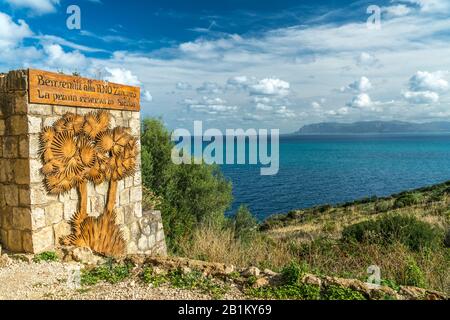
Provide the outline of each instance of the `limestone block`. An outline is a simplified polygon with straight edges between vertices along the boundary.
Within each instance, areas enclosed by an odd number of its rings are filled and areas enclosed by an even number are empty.
[[[128,254],[134,254],[138,253],[138,249],[135,242],[131,241],[132,242],[129,242],[127,250],[128,252]]]
[[[12,135],[23,135],[27,134],[28,130],[27,116],[25,115],[14,115],[9,118],[10,124],[10,131]]]
[[[24,92],[23,94],[19,94],[21,95],[16,94],[15,99],[14,108],[14,112],[17,114],[25,114],[27,113],[28,105],[28,98],[26,94]]]
[[[63,106],[53,106],[53,113],[57,115],[61,116],[67,113],[76,113],[77,111],[77,109],[73,107]]]
[[[0,134],[1,136],[5,135],[5,121],[1,119],[0,120]]]
[[[35,253],[39,253],[52,249],[54,246],[54,234],[52,225],[47,227],[43,228],[40,230],[35,232],[34,231],[32,236],[33,238],[33,252]]]
[[[133,186],[134,184],[134,180],[133,176],[129,176],[131,177],[126,177],[124,182],[125,184],[125,188],[129,188]]]
[[[31,211],[29,208],[24,208],[16,207],[14,208],[13,209],[13,228],[19,230],[26,230],[30,231],[32,230],[32,226]]]
[[[156,237],[155,235],[152,235],[148,236],[148,248],[151,248],[155,246],[156,242]]]
[[[140,171],[139,171],[135,173],[134,178],[134,186],[141,186],[142,182],[142,175]]]
[[[78,210],[78,201],[76,200],[66,200],[63,202],[64,206],[64,212],[63,217],[64,215],[64,220],[69,221],[72,217]]]
[[[103,197],[96,196],[94,197],[90,197],[90,202],[91,214],[98,217],[100,215],[104,212],[105,206],[105,202]]]
[[[19,200],[18,187],[15,185],[5,185],[3,189],[4,193],[4,197],[5,199],[6,205],[13,207],[14,207],[18,206]]]
[[[22,232],[19,230],[8,230],[8,249],[15,252],[22,252]]]
[[[142,201],[142,188],[140,187],[134,187],[130,189],[130,201],[133,202],[138,202]]]
[[[28,133],[31,134],[37,134],[41,132],[42,126],[42,120],[40,117],[34,116],[28,116]]]
[[[115,209],[116,215],[116,223],[119,225],[123,225],[125,223],[125,219],[124,208],[122,207]]]
[[[71,228],[70,224],[67,221],[63,221],[53,226],[54,232],[54,238],[56,242],[56,244],[59,244],[62,238],[69,235],[71,232]]]
[[[27,232],[22,232],[22,243],[23,251],[25,251],[27,253],[33,253],[33,247],[32,232],[30,231],[25,231]]]
[[[120,205],[122,206],[126,205],[130,203],[130,190],[128,189],[126,189],[121,192],[120,193]]]
[[[36,159],[31,159],[29,160],[30,174],[30,183],[39,183],[43,181],[44,177],[41,173],[41,171],[42,165],[40,160]]]
[[[38,230],[46,226],[45,210],[42,208],[37,207],[32,210],[31,215],[32,225],[32,229],[33,231]]]
[[[124,226],[121,228],[123,235],[123,237],[126,242],[129,242],[130,240],[130,231],[128,227]]]
[[[136,218],[141,218],[143,214],[142,209],[142,203],[140,202],[136,202],[134,205],[134,214]]]
[[[58,116],[48,116],[50,117],[45,117],[43,121],[43,126],[46,127],[53,126],[54,123],[59,119],[61,118]]]
[[[6,230],[12,229],[12,225],[13,215],[12,210],[9,208],[5,208],[7,209],[0,210],[0,215],[2,228]]]
[[[29,168],[28,160],[23,159],[19,159],[14,161],[14,170],[15,182],[18,184],[23,184],[21,185],[29,184],[30,182],[30,166]]]
[[[148,247],[148,240],[145,236],[141,236],[138,242],[138,249],[141,251],[146,251]]]
[[[53,202],[45,208],[46,225],[48,226],[61,222],[63,219],[63,213],[64,211],[63,204],[58,202]]]
[[[18,158],[18,137],[14,136],[7,136],[3,138],[3,157],[6,158],[12,159],[13,158]]]
[[[18,187],[19,195],[19,205],[24,206],[28,206],[31,204],[30,197],[30,191],[28,186]]]
[[[52,115],[52,106],[50,105],[33,104],[29,104],[28,107],[28,113],[32,115],[36,115],[47,116]]]
[[[29,158],[29,140],[27,136],[25,135],[19,137],[19,156],[22,158]]]
[[[109,186],[108,183],[102,183],[102,184],[95,186],[95,192],[101,195],[107,195]]]
[[[28,154],[29,152],[29,157],[33,159],[37,159],[39,156],[40,143],[39,140],[39,134],[30,134],[29,137],[28,143],[29,147]]]

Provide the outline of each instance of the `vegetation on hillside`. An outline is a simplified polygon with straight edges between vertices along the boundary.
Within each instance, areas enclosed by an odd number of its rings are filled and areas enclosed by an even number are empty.
[[[352,278],[367,281],[367,267],[374,265],[380,266],[383,283],[395,288],[401,285],[412,285],[449,293],[450,237],[450,182],[435,186],[407,192],[383,198],[374,197],[335,206],[328,205],[272,216],[259,225],[246,207],[241,207],[234,217],[227,218],[223,215],[231,202],[231,185],[222,175],[217,167],[205,165],[195,166],[188,165],[174,166],[169,158],[173,145],[169,134],[159,120],[145,120],[143,128],[142,144],[143,180],[147,189],[146,196],[147,206],[155,205],[162,210],[166,233],[172,253],[190,258],[231,264],[241,267],[254,266],[280,271],[292,263],[300,264],[308,271],[315,274]],[[308,288],[286,287],[287,292],[302,292]],[[268,297],[273,293],[255,292],[255,296]],[[328,292],[331,298],[344,293]]]

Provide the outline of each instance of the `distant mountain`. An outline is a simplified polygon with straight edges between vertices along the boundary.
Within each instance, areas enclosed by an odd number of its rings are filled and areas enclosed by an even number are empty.
[[[293,134],[303,135],[314,134],[360,134],[393,133],[439,133],[450,132],[450,122],[439,122],[417,123],[413,123],[398,121],[364,121],[366,122],[344,123],[322,123],[306,125]]]

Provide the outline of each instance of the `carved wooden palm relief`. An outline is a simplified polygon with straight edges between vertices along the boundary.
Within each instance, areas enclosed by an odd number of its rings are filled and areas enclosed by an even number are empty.
[[[45,185],[49,194],[63,194],[74,188],[78,189],[80,196],[79,210],[73,216],[71,221],[72,234],[60,240],[65,245],[72,245],[80,247],[89,247],[94,251],[100,254],[117,257],[125,253],[125,242],[120,228],[116,223],[115,205],[118,182],[126,177],[134,174],[136,166],[137,148],[137,140],[130,134],[129,129],[122,127],[110,128],[110,114],[104,110],[83,116],[67,113],[52,126],[44,128],[40,136],[41,151],[43,166],[41,171],[45,178]],[[88,183],[100,184],[109,181],[107,204],[102,215],[97,218],[89,217],[87,213],[87,203],[88,199],[87,188]]]

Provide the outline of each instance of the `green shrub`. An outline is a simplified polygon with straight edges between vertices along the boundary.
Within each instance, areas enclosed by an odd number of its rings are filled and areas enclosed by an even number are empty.
[[[407,193],[401,196],[395,200],[394,204],[394,208],[402,208],[414,205],[420,204],[424,200],[423,198],[423,194],[416,192],[414,193]]]
[[[351,289],[338,286],[331,286],[327,287],[322,297],[326,300],[366,300],[366,298],[359,292]]]
[[[54,252],[42,252],[44,253],[37,254],[33,259],[33,261],[37,263],[44,262],[53,262],[58,261],[58,257],[56,253]]]
[[[342,234],[344,241],[353,241],[362,242],[366,241],[383,244],[392,244],[396,242],[402,243],[410,248],[411,250],[418,251],[422,248],[427,247],[431,248],[442,245],[443,237],[442,232],[430,224],[419,220],[412,216],[392,215],[388,215],[376,220],[366,221],[346,227]]]
[[[444,241],[444,244],[446,248],[450,248],[450,228],[449,228],[446,233]]]
[[[321,300],[321,294],[320,287],[311,285],[303,284],[297,284],[295,285],[286,285],[275,287],[268,286],[259,288],[252,288],[247,290],[245,293],[251,297],[262,299],[291,300]]]
[[[418,287],[425,288],[427,284],[426,279],[424,273],[418,265],[414,259],[410,259],[408,262],[405,272],[405,285]]]
[[[232,222],[234,229],[234,233],[236,238],[244,242],[247,242],[253,238],[257,231],[258,224],[257,220],[245,205],[241,205],[238,210],[236,214],[232,217]]]
[[[168,283],[176,288],[185,289],[195,289],[211,295],[214,299],[221,299],[228,290],[228,287],[222,284],[216,283],[212,280],[206,277],[200,272],[195,270],[188,273],[183,273],[180,269],[169,271],[167,275],[155,275],[152,268],[146,267],[141,275],[141,279],[146,283],[151,284],[157,287],[164,283]]]
[[[94,285],[101,281],[104,281],[113,284],[119,283],[127,278],[131,275],[132,264],[114,265],[110,264],[106,264],[90,270],[83,270],[81,277],[81,285]]]
[[[231,184],[222,174],[218,166],[205,164],[197,165],[186,164],[176,165],[172,163],[171,155],[174,144],[171,140],[171,135],[160,120],[154,119],[144,119],[141,138],[142,150],[142,173],[143,183],[146,189],[150,190],[154,193],[148,200],[150,206],[157,204],[161,210],[168,246],[174,252],[178,252],[180,241],[187,241],[193,233],[193,229],[202,223],[215,223],[220,224],[225,221],[224,214],[232,202]]]
[[[284,283],[288,285],[295,285],[300,283],[302,279],[304,274],[306,273],[308,269],[306,264],[301,265],[296,262],[292,261],[289,265],[285,266],[281,271],[282,278]]]

